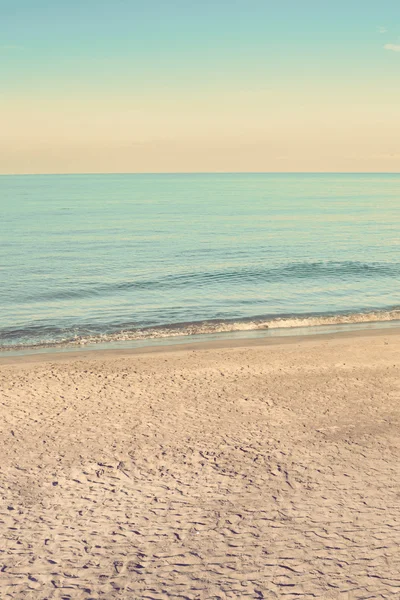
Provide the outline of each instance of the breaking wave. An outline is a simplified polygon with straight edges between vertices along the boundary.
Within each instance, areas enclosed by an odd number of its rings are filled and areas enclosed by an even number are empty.
[[[43,348],[89,346],[100,344],[114,344],[120,342],[132,342],[211,334],[226,333],[263,331],[296,328],[300,328],[381,323],[393,321],[400,321],[400,307],[386,310],[340,314],[300,315],[287,315],[238,320],[211,320],[198,322],[173,324],[162,326],[139,328],[124,328],[119,330],[102,333],[92,330],[88,327],[81,331],[63,331],[53,328],[37,331],[32,327],[24,331],[4,331],[0,333],[0,349],[7,350],[22,348]],[[11,338],[18,339],[18,343],[13,344]],[[41,340],[36,342],[32,341],[36,336]],[[21,338],[25,338],[25,343],[20,343]]]

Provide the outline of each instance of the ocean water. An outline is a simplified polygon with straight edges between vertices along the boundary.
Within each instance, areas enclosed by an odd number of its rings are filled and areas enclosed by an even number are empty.
[[[244,331],[348,323],[390,322],[400,319],[400,174],[236,174],[120,175],[0,176],[0,345],[2,349],[141,340],[192,334]]]

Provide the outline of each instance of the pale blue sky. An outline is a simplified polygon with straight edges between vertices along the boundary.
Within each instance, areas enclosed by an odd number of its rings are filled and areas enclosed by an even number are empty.
[[[206,0],[200,1],[72,0],[0,0],[0,102],[3,139],[0,143],[1,171],[141,170],[398,170],[400,153],[394,139],[400,132],[400,2],[392,0],[339,0],[334,3],[321,0]],[[332,141],[321,162],[321,149],[332,134]],[[143,150],[136,156],[138,144]]]

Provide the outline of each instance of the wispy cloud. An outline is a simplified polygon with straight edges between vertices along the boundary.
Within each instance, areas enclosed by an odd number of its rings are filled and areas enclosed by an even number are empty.
[[[388,43],[390,44],[385,44],[384,48],[387,50],[393,51],[396,52],[400,52],[400,44],[394,44]]]
[[[23,50],[24,48],[23,46],[17,45],[0,45],[0,50]]]
[[[378,32],[382,34],[386,33],[387,32],[387,28],[383,26],[379,26],[381,27],[378,27]]]

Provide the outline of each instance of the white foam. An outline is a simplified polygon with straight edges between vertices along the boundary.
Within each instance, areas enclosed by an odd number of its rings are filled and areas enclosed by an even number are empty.
[[[315,327],[333,325],[384,322],[400,320],[400,310],[392,310],[390,311],[381,311],[323,316],[276,318],[265,320],[226,322],[206,322],[187,324],[180,326],[139,329],[122,331],[114,334],[79,337],[68,342],[75,345],[84,345],[102,342],[135,341],[153,339],[172,338],[176,337],[218,333],[226,333],[238,331],[250,331],[268,329]]]

